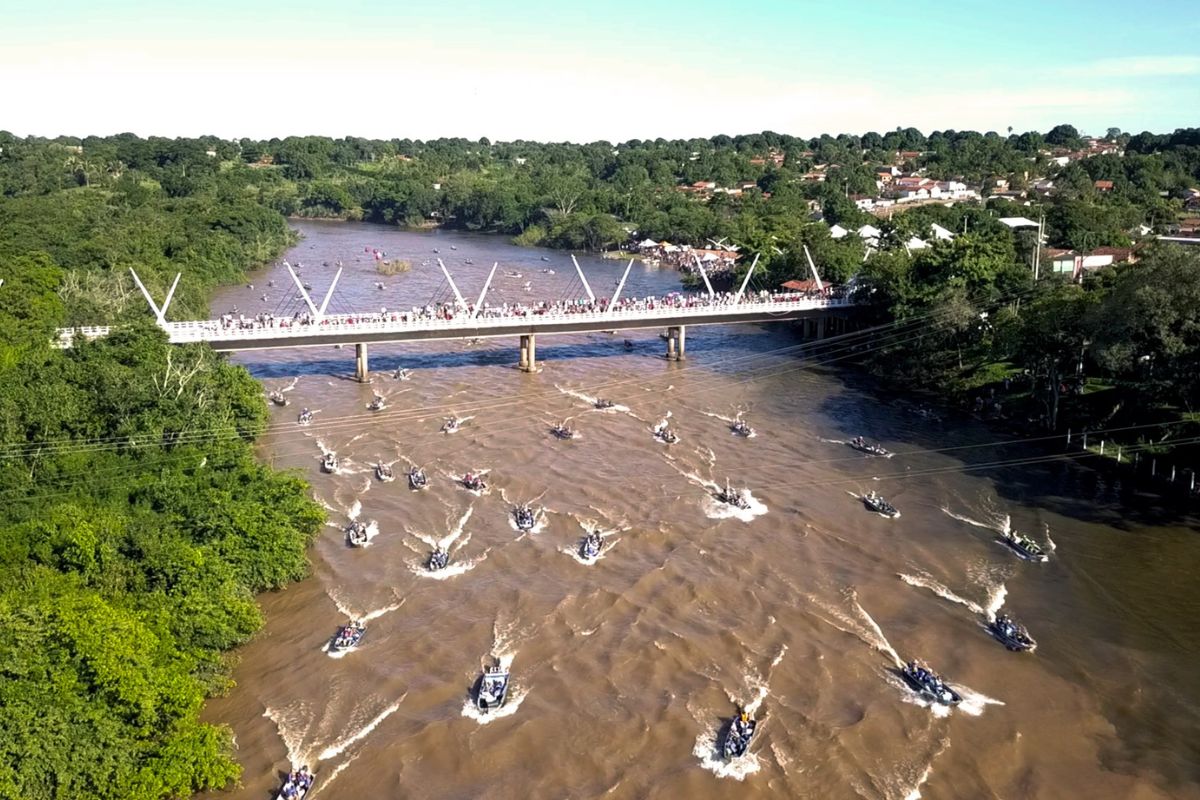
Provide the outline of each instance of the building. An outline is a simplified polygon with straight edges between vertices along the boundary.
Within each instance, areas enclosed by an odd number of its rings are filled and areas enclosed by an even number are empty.
[[[1094,188],[1101,193],[1113,191],[1113,181],[1109,180],[1094,180]]]

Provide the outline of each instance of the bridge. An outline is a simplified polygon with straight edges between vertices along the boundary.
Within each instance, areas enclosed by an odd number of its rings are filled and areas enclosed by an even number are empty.
[[[456,301],[441,307],[357,314],[325,314],[341,272],[340,268],[319,307],[291,267],[287,267],[310,312],[304,316],[247,320],[221,319],[169,322],[164,317],[180,278],[178,274],[161,307],[157,305],[135,272],[133,277],[172,344],[203,342],[222,352],[355,344],[357,379],[364,382],[369,379],[367,344],[474,338],[517,337],[520,343],[520,369],[531,373],[537,370],[536,336],[654,328],[667,328],[666,357],[678,361],[686,356],[686,326],[804,320],[807,333],[817,339],[844,326],[853,301],[823,293],[744,293],[755,265],[751,267],[736,294],[716,294],[701,266],[707,293],[679,294],[651,301],[621,302],[620,297],[632,260],[611,298],[597,300],[576,261],[575,265],[587,294],[575,301],[496,308],[483,303],[496,269],[494,265],[478,301],[466,302],[441,260]],[[77,338],[92,339],[108,335],[113,329],[109,325],[59,329],[57,346],[70,348]]]

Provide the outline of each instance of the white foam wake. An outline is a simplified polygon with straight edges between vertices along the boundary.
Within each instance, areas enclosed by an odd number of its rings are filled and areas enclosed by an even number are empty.
[[[374,730],[389,716],[397,710],[404,698],[402,696],[363,726],[363,727],[326,748],[318,756],[319,760],[326,760],[338,756],[350,746],[366,737]]]

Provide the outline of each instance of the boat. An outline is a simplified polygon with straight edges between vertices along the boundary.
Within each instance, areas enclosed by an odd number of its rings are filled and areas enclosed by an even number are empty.
[[[536,515],[533,509],[529,505],[525,504],[524,505],[514,506],[512,511],[514,522],[519,530],[527,532],[533,529],[536,524]]]
[[[373,412],[377,412],[383,410],[385,407],[384,398],[377,394],[369,405],[368,403],[367,409]]]
[[[899,511],[876,492],[872,491],[862,497],[863,502],[868,509],[884,516],[891,518],[897,518],[901,515]]]
[[[919,694],[939,704],[950,706],[956,705],[962,701],[961,695],[953,689],[938,675],[921,662],[914,660],[905,665],[900,671],[901,675],[913,690]]]
[[[576,437],[576,433],[574,429],[564,423],[558,423],[551,430],[552,434],[559,439],[566,440],[572,439]]]
[[[654,428],[654,436],[661,442],[668,444],[673,444],[679,441],[678,435],[672,430],[667,422],[664,421]]]
[[[314,415],[308,408],[304,408],[298,417],[298,424],[303,425],[307,425],[312,422]]]
[[[328,649],[332,652],[347,651],[358,647],[365,635],[366,625],[361,621],[351,621],[338,629],[331,641]]]
[[[457,431],[461,425],[460,420],[456,417],[451,417],[445,421],[441,429],[444,433],[453,433]]]
[[[281,407],[287,406],[289,402],[282,392],[278,391],[272,391],[269,395],[269,400],[275,405]]]
[[[397,380],[406,381],[411,378],[411,371],[407,369],[403,368],[398,368],[395,372],[393,377]]]
[[[466,472],[460,480],[463,487],[472,491],[483,491],[487,486],[481,475],[471,472]]]
[[[629,339],[625,339],[623,344],[626,350],[634,350],[634,342]]]
[[[597,532],[590,532],[582,541],[580,547],[580,557],[586,560],[596,559],[600,554],[603,542],[601,535]]]
[[[424,489],[427,485],[427,478],[423,470],[413,465],[408,472],[408,480],[410,489],[415,490]]]
[[[364,522],[356,520],[350,523],[346,529],[346,536],[348,545],[352,547],[363,547],[368,541],[368,525]]]
[[[862,436],[857,436],[849,441],[847,444],[854,449],[869,455],[887,458],[891,458],[894,454],[877,444],[867,442]]]
[[[289,773],[275,800],[303,800],[311,789],[315,778],[306,764],[299,769]]]
[[[506,700],[509,686],[510,673],[498,662],[492,666],[487,668],[480,677],[476,698],[477,707],[481,711],[486,713],[501,708]]]
[[[754,436],[755,432],[753,428],[740,418],[738,418],[731,424],[730,429],[734,434],[748,438]]]
[[[727,760],[744,755],[747,751],[757,726],[757,721],[751,718],[746,711],[742,710],[731,722],[726,734],[722,747],[722,755]]]
[[[1029,561],[1042,562],[1048,561],[1048,555],[1041,546],[1028,537],[1014,531],[1002,532],[1000,539],[1005,544],[1022,558]]]
[[[395,477],[391,466],[382,462],[380,462],[375,465],[375,475],[378,480],[382,482],[390,482],[394,481]]]
[[[333,473],[337,472],[339,464],[336,454],[332,453],[326,453],[322,461],[321,466],[322,471],[329,473]]]
[[[731,487],[730,483],[727,478],[724,488],[719,488],[715,494],[716,499],[722,502],[742,510],[749,510],[751,506],[748,497],[748,491],[744,489],[735,489]]]
[[[1037,643],[1029,634],[1026,628],[1015,621],[1006,614],[1000,614],[988,624],[987,629],[994,637],[1012,651],[1021,652],[1031,652],[1036,649]]]
[[[594,408],[601,410],[611,409],[615,407],[615,403],[609,399],[599,398],[594,401]]]
[[[430,555],[427,564],[428,571],[434,572],[445,568],[449,562],[449,552],[439,546]]]

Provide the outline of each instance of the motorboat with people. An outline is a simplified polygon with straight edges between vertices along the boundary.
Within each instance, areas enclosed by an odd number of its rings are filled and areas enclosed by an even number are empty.
[[[1023,652],[1031,652],[1036,649],[1037,643],[1029,634],[1026,628],[1006,614],[1000,614],[988,624],[987,629],[994,637],[1012,651]]]
[[[576,431],[564,422],[556,424],[552,427],[551,432],[556,438],[563,440],[568,440],[576,437]]]
[[[747,438],[754,436],[755,432],[753,428],[747,424],[744,420],[739,417],[731,424],[730,429],[734,434]]]
[[[298,416],[298,424],[303,425],[308,425],[312,422],[314,415],[310,409],[304,408]]]
[[[428,571],[435,572],[445,568],[449,564],[450,555],[448,551],[439,546],[430,554],[427,564]]]
[[[478,709],[485,713],[501,708],[506,700],[509,686],[510,673],[502,664],[498,662],[485,669],[480,679],[476,695],[476,701]]]
[[[369,538],[368,531],[368,524],[359,520],[354,520],[346,527],[347,544],[352,547],[362,547],[367,544]]]
[[[420,467],[412,466],[408,473],[408,482],[411,490],[419,490],[425,488],[428,482],[425,472]]]
[[[611,400],[603,398],[597,398],[593,404],[595,409],[600,410],[605,410],[615,408],[615,403]]]
[[[321,470],[327,473],[336,473],[338,469],[339,463],[335,453],[329,452],[331,453],[326,453],[321,463]]]
[[[521,504],[523,505],[514,506],[512,511],[514,523],[520,531],[527,532],[532,530],[536,524],[536,514],[529,504]]]
[[[330,643],[329,650],[335,652],[351,650],[359,646],[365,635],[366,626],[363,621],[352,620],[345,625],[339,627]]]
[[[1049,557],[1042,546],[1023,534],[1009,530],[1001,533],[1001,541],[1025,560],[1040,562],[1047,562]]]
[[[487,485],[480,474],[469,471],[464,474],[460,480],[463,487],[471,491],[481,491],[486,489]]]
[[[375,475],[378,481],[385,483],[394,481],[395,477],[391,466],[383,462],[378,462],[375,466]]]
[[[393,376],[395,380],[406,381],[411,378],[411,370],[404,368],[399,368],[394,372]]]
[[[847,443],[851,448],[869,455],[887,458],[891,458],[894,454],[884,448],[879,444],[867,442],[862,436],[856,436]]]
[[[275,405],[281,407],[286,407],[289,403],[289,401],[281,391],[273,391],[269,393],[269,400]]]
[[[594,531],[587,534],[582,541],[580,547],[580,557],[586,560],[591,560],[597,558],[600,554],[602,547],[603,541],[599,532]]]
[[[653,434],[656,439],[665,444],[674,444],[679,441],[679,437],[670,427],[665,420],[655,427]]]
[[[367,409],[373,412],[377,412],[383,410],[385,407],[385,402],[383,397],[379,395],[375,395],[371,403],[367,405]]]
[[[878,514],[894,519],[900,517],[900,512],[880,495],[876,491],[872,490],[862,497],[864,505],[870,510]]]
[[[749,510],[751,506],[748,496],[749,492],[745,489],[736,489],[732,487],[728,479],[725,485],[722,489],[720,486],[715,494],[716,499],[721,502],[742,510]]]
[[[456,417],[449,417],[444,423],[441,430],[446,433],[454,433],[461,427],[461,421]]]
[[[722,747],[722,755],[727,760],[744,755],[747,751],[757,726],[757,721],[751,718],[749,714],[745,709],[741,709],[738,714],[732,721],[727,731]]]
[[[275,800],[303,800],[312,788],[315,778],[308,766],[304,765],[298,770],[294,770],[288,774]]]
[[[918,660],[913,660],[904,665],[900,670],[900,674],[913,690],[919,694],[939,704],[950,706],[956,705],[961,702],[962,696],[948,685],[943,679],[922,662]]]

